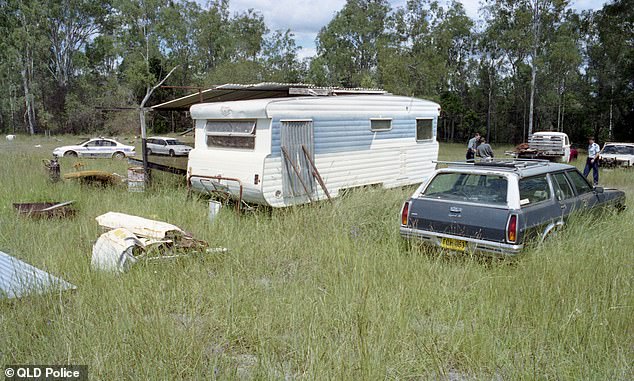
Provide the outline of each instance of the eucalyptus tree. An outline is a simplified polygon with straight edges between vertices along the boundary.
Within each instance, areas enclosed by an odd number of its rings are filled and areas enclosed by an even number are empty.
[[[546,47],[548,40],[562,23],[569,5],[569,0],[485,0],[484,5],[488,34],[488,38],[495,39],[498,46],[504,51],[507,58],[506,64],[510,66],[514,76],[520,75],[524,65],[529,65],[530,69],[529,103],[527,135],[531,136],[535,125],[535,108],[538,83],[538,74],[540,67],[547,52]],[[517,83],[521,86],[521,82]]]
[[[264,36],[268,33],[268,29],[264,20],[262,14],[252,9],[251,9],[236,15],[231,22],[231,30],[233,42],[233,58],[237,61],[243,61],[248,60],[252,62],[256,62],[263,46]]]
[[[37,99],[41,93],[41,88],[38,84],[39,75],[42,71],[41,64],[47,58],[43,53],[46,48],[46,37],[41,27],[45,19],[45,6],[40,0],[8,0],[2,4],[2,18],[1,31],[3,35],[3,58],[7,60],[3,62],[3,69],[7,71],[6,80],[13,81],[18,79],[13,73],[19,73],[19,85],[14,82],[9,84],[9,88],[16,90],[13,95],[17,95],[17,86],[21,88],[21,97],[24,104],[24,125],[28,134],[35,134],[38,128],[36,105],[41,104]],[[10,107],[16,103],[9,103]]]
[[[198,3],[194,1],[181,0],[179,1],[172,1],[166,6],[161,8],[158,18],[157,33],[160,43],[162,56],[166,62],[166,66],[179,66],[180,70],[174,73],[173,81],[182,86],[186,86],[190,84],[196,70],[194,62],[196,55],[196,48],[194,43],[196,31],[195,27],[202,11]]]
[[[590,87],[590,99],[587,101],[595,107],[595,114],[591,116],[594,135],[601,137],[610,138],[634,139],[634,107],[634,31],[634,3],[630,0],[617,0],[605,5],[600,11],[586,15],[589,30],[587,31],[586,48],[588,62],[587,77]]]
[[[267,80],[281,82],[301,82],[305,71],[301,62],[298,60],[297,55],[301,47],[297,45],[292,32],[287,29],[286,31],[278,30],[266,38],[263,44],[263,48],[264,66],[267,72]]]
[[[231,19],[229,13],[229,4],[227,0],[218,0],[220,1],[211,2],[206,9],[202,9],[197,17],[197,22],[193,25],[194,29],[193,44],[196,50],[195,61],[197,65],[197,75],[201,79],[220,64],[227,61],[231,58],[233,47],[233,40],[231,30]]]
[[[391,8],[386,0],[348,0],[344,6],[325,27],[321,29],[317,37],[316,43],[319,60],[314,62],[324,64],[322,71],[326,73],[329,84],[353,87],[362,85],[367,86],[377,85],[379,81],[379,56],[378,52],[387,45],[386,25]],[[314,64],[312,69],[317,70]]]

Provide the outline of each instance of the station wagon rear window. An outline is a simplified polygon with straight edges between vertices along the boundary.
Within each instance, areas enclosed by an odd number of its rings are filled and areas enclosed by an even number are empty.
[[[239,149],[254,149],[255,146],[256,120],[241,120],[237,121],[227,120],[208,120],[206,125],[207,143],[207,147],[241,148]]]
[[[505,205],[507,202],[507,193],[508,181],[504,176],[485,174],[451,173],[440,173],[434,177],[422,195],[423,197],[437,199],[455,201],[471,202],[500,205]]]

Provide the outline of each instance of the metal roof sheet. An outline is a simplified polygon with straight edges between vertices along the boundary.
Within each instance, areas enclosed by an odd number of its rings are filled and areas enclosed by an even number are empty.
[[[69,289],[75,289],[75,286],[61,279],[18,259],[0,251],[0,298],[19,298],[31,294],[42,294],[51,291],[61,291]]]
[[[387,94],[386,90],[378,89],[354,88],[326,87],[320,87],[309,84],[299,83],[292,84],[288,83],[282,83],[265,82],[256,84],[228,84],[220,85],[160,104],[150,107],[154,110],[188,110],[191,105],[199,103],[219,102],[254,99],[276,98],[300,96],[323,96],[359,94],[371,94],[376,95]]]

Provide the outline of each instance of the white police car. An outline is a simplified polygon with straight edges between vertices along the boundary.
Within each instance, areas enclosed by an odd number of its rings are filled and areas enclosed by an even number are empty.
[[[92,138],[79,143],[75,145],[64,146],[53,149],[53,154],[58,156],[71,157],[109,158],[115,158],[122,159],[126,157],[130,157],[135,155],[135,147],[133,146],[125,145],[116,141],[116,140],[104,138]]]

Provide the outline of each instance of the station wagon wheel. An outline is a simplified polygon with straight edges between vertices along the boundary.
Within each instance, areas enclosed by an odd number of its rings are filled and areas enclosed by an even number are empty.
[[[119,152],[115,152],[112,157],[115,159],[121,159],[125,158],[125,154],[123,152],[117,151]]]
[[[152,154],[152,150],[151,149],[147,149],[147,155],[151,155]]]
[[[554,226],[553,227],[543,234],[539,242],[540,246],[545,243],[545,242],[554,239],[552,238],[556,238],[559,233],[559,231],[563,228],[563,224],[559,224]]]
[[[170,157],[174,157],[175,155],[175,154],[174,150],[169,150],[169,155]]]
[[[76,157],[78,156],[76,152],[74,151],[69,151],[65,152],[63,156],[66,157]]]

